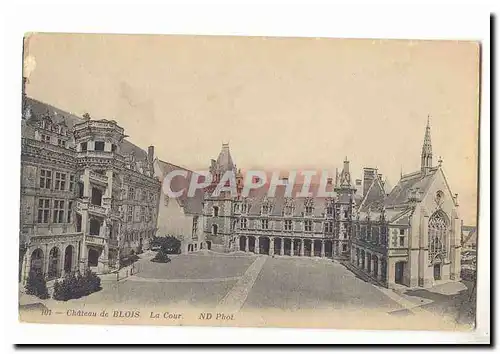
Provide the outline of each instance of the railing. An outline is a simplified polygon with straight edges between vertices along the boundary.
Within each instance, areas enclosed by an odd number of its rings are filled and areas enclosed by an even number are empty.
[[[65,233],[45,234],[35,234],[29,235],[29,239],[34,241],[55,238],[60,237],[69,238],[67,237],[74,238],[78,238],[83,237],[83,233],[81,232],[75,232],[71,233]]]
[[[74,156],[76,152],[72,149],[66,148],[53,144],[32,139],[26,138],[22,138],[21,141],[22,150],[25,151],[28,146],[42,149],[41,148],[59,153]]]
[[[90,174],[90,178],[96,180],[105,184],[109,183],[108,182],[108,177],[105,175],[103,175],[90,171],[89,176]]]
[[[92,212],[100,214],[105,215],[107,214],[107,210],[105,207],[97,205],[91,204],[88,205],[88,209],[91,213]]]
[[[88,235],[85,237],[86,243],[90,243],[98,245],[104,245],[106,242],[106,238],[100,236],[92,235]]]

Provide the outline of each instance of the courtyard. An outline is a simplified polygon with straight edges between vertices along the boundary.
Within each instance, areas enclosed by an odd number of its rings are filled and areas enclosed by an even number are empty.
[[[231,254],[223,254],[210,251],[203,251],[198,253],[171,256],[172,261],[168,263],[156,263],[150,261],[155,254],[151,252],[143,254],[136,265],[137,273],[119,281],[110,275],[102,277],[102,290],[82,298],[68,301],[67,306],[114,306],[118,304],[124,305],[128,308],[180,308],[217,309],[235,311],[247,311],[267,309],[289,311],[313,310],[318,311],[338,310],[355,312],[364,311],[374,311],[391,315],[412,315],[418,311],[441,312],[456,308],[458,303],[458,294],[439,294],[424,290],[395,292],[372,284],[361,279],[339,263],[326,258],[277,256],[273,257],[238,252]],[[43,301],[35,299],[48,307],[55,305],[56,301],[51,299]],[[22,300],[23,304],[33,306],[35,301]]]

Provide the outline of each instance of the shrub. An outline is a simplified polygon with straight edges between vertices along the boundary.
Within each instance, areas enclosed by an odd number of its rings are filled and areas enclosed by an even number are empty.
[[[168,253],[165,247],[162,247],[151,261],[161,263],[167,263],[171,261],[172,260],[168,257]]]
[[[162,248],[165,247],[165,248],[169,254],[177,254],[181,253],[181,241],[175,237],[173,236],[166,236],[164,237],[155,237],[151,240],[150,244],[150,248],[158,247]]]
[[[40,273],[31,271],[33,272],[30,272],[27,280],[26,289],[26,293],[30,295],[34,295],[42,299],[46,299],[49,298],[48,290],[46,284],[44,276]]]
[[[54,288],[53,299],[61,301],[65,301],[82,297],[82,296],[86,296],[101,289],[101,279],[93,272],[88,269],[85,272],[83,276],[79,273],[80,272],[67,274],[63,281],[61,282],[56,281]]]

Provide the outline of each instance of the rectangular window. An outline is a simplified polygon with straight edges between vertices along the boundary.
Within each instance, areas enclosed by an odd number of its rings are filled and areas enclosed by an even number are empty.
[[[114,144],[112,144],[111,150],[112,152],[116,152],[116,145]]]
[[[333,214],[333,207],[330,206],[326,208],[326,215],[328,216],[332,216]]]
[[[68,204],[67,222],[67,223],[71,223],[72,221],[72,216],[73,212],[72,210],[73,202],[71,201],[69,201]]]
[[[51,142],[51,137],[48,135],[42,134],[41,137],[42,142],[49,143]]]
[[[304,227],[306,232],[311,232],[312,230],[312,220],[306,220],[304,223]]]
[[[64,221],[64,200],[54,200],[53,217],[53,223],[63,223]]]
[[[261,220],[261,227],[263,230],[267,230],[269,227],[269,220],[265,219]]]
[[[46,170],[42,169],[40,172],[40,188],[47,189],[51,189],[52,179],[52,173],[50,170]]]
[[[58,139],[58,146],[65,148],[66,146],[66,141],[62,140],[63,139]]]
[[[84,142],[80,144],[81,150],[83,152],[87,151],[87,146],[88,146],[87,142]]]
[[[405,235],[405,229],[399,229],[399,235]]]
[[[40,223],[48,223],[49,219],[50,207],[50,199],[39,199],[38,210],[38,215],[37,222]]]
[[[400,236],[399,239],[399,245],[400,247],[404,247],[405,243],[405,238],[404,236]]]
[[[70,175],[69,178],[69,190],[70,192],[74,192],[75,181],[75,177],[74,175]]]
[[[145,221],[145,208],[146,207],[142,206],[140,208],[140,221],[143,222]]]
[[[127,209],[127,222],[132,222],[133,220],[133,206],[129,205]]]
[[[131,200],[133,200],[135,196],[135,189],[133,187],[129,187],[128,199]]]
[[[247,227],[247,219],[244,218],[240,220],[240,228],[242,229],[246,229]]]
[[[284,225],[284,229],[287,231],[291,231],[292,229],[292,220],[285,220]]]
[[[66,177],[66,173],[56,172],[55,173],[55,184],[54,189],[57,190],[61,190],[61,191],[65,190]]]
[[[141,207],[137,206],[136,205],[135,210],[134,222],[140,221],[141,219]]]
[[[104,151],[104,149],[105,143],[101,141],[95,141],[94,144],[94,150],[97,151]]]
[[[197,234],[198,220],[198,216],[194,216],[193,218],[192,233],[193,236],[196,236]]]
[[[213,206],[213,216],[216,217],[218,216],[219,210],[218,206]]]
[[[327,233],[332,233],[333,231],[333,222],[329,221],[324,223],[324,232]]]
[[[308,216],[312,215],[313,208],[311,207],[313,206],[306,206],[305,209],[305,215],[309,215]]]

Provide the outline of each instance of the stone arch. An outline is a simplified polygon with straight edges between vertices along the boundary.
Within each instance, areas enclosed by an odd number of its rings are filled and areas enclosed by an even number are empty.
[[[42,250],[43,249],[37,248],[31,253],[30,268],[30,272],[34,272],[39,274],[43,274],[44,272],[44,254]]]
[[[50,250],[49,255],[48,274],[46,275],[50,278],[55,278],[59,276],[60,260],[60,252],[58,247],[55,246]]]
[[[313,256],[311,255],[312,245],[312,241],[308,239],[306,239],[302,242],[304,242],[304,255],[307,256]]]
[[[88,251],[88,266],[90,267],[94,267],[98,266],[99,252],[99,251],[94,248],[89,248]]]
[[[291,239],[289,238],[284,238],[283,240],[284,254],[287,255],[291,255]]]
[[[64,261],[64,265],[63,268],[65,272],[71,272],[73,269],[73,257],[74,249],[72,245],[68,245],[65,249]]]
[[[331,240],[326,240],[325,243],[325,257],[331,258],[333,255],[333,244]]]
[[[314,252],[313,256],[321,257],[321,249],[322,245],[321,240],[314,240],[313,242],[314,248]]]
[[[262,236],[264,237],[259,237],[259,253],[261,254],[265,254],[269,255],[270,247],[270,239],[267,237],[266,237]]]
[[[239,250],[241,251],[245,251],[246,245],[246,236],[240,236],[239,241]]]
[[[273,241],[274,243],[274,250],[275,254],[281,254],[282,248],[282,240],[281,238],[275,237]]]
[[[255,253],[256,251],[255,246],[256,242],[255,241],[255,237],[253,236],[248,236],[249,240],[248,242],[249,244],[249,251]]]

